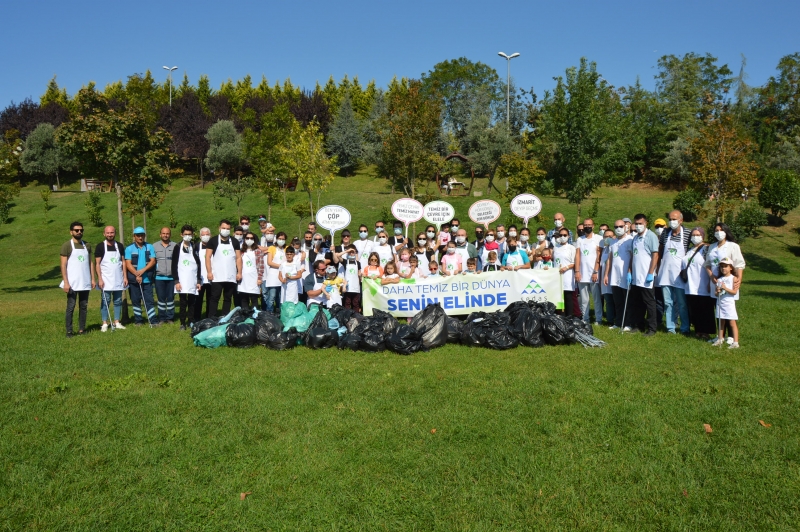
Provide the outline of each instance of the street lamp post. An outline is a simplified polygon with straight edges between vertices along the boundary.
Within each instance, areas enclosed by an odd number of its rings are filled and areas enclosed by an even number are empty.
[[[510,60],[521,55],[518,53],[514,53],[509,56],[503,52],[498,52],[498,55],[505,58],[507,61],[507,127],[511,128],[510,127]]]
[[[172,71],[176,70],[179,67],[175,66],[171,67],[173,68],[166,67],[168,66],[163,66],[163,69],[167,70],[169,74],[168,73],[169,81],[169,91],[170,95],[169,104],[171,109],[172,93],[172,84],[171,77]]]

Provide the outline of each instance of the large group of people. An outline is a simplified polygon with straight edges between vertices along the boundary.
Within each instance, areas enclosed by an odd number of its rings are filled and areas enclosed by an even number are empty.
[[[171,228],[161,228],[158,242],[149,244],[143,227],[133,229],[133,243],[124,248],[117,240],[114,226],[104,228],[105,240],[96,246],[93,264],[89,245],[83,239],[83,223],[72,222],[70,240],[61,246],[62,287],[67,295],[66,335],[84,334],[90,289],[99,288],[103,331],[126,328],[121,322],[122,292],[128,289],[135,326],[169,324],[175,321],[175,295],[179,300],[178,315],[181,330],[203,318],[229,313],[231,305],[278,314],[284,302],[329,306],[336,304],[361,312],[362,280],[367,277],[383,284],[399,283],[402,279],[478,275],[483,272],[556,269],[561,273],[565,313],[624,332],[642,331],[645,336],[654,335],[663,322],[667,333],[693,334],[719,345],[739,346],[736,307],[745,261],[726,224],[716,224],[711,244],[702,227],[685,228],[682,214],[676,210],[652,224],[643,213],[596,227],[593,219],[586,219],[571,232],[562,213],[555,214],[552,229],[497,225],[492,228],[477,227],[471,239],[457,217],[438,228],[431,224],[411,238],[404,237],[404,223],[379,220],[372,229],[362,223],[355,236],[345,228],[337,246],[311,222],[303,236],[290,239],[260,214],[253,230],[248,215],[240,218],[237,225],[222,219],[214,237],[209,227],[200,228],[197,242],[193,226],[182,226],[179,241],[173,243]],[[75,304],[79,306],[79,327],[73,330]]]

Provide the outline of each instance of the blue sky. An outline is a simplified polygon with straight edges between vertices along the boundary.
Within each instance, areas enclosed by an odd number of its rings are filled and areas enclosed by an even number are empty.
[[[385,87],[393,76],[418,77],[438,62],[462,56],[491,65],[504,77],[507,66],[497,51],[522,54],[511,62],[511,74],[518,86],[541,92],[554,86],[553,78],[585,56],[597,63],[600,73],[614,85],[632,84],[638,75],[645,86],[652,89],[657,59],[664,54],[711,53],[738,73],[741,54],[746,56],[750,84],[761,85],[770,77],[782,56],[800,51],[797,23],[800,18],[800,1],[763,0],[759,2],[692,0],[653,2],[624,0],[524,2],[444,2],[408,0],[404,2],[366,1],[335,2],[161,1],[118,2],[87,0],[64,2],[28,0],[4,3],[0,47],[3,51],[0,108],[31,95],[37,100],[54,74],[71,95],[91,79],[100,86],[150,68],[157,80],[166,79],[161,65],[178,66],[177,79],[186,72],[194,84],[201,74],[207,74],[216,88],[227,78],[238,79],[249,73],[257,81],[265,74],[271,83],[289,77],[295,83],[311,88],[318,81],[357,75],[364,85],[370,78]]]

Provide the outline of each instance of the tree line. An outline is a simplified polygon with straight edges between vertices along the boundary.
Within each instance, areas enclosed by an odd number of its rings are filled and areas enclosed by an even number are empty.
[[[682,56],[667,55],[658,59],[654,91],[639,84],[616,87],[603,78],[595,63],[584,58],[554,79],[554,87],[539,94],[507,85],[492,67],[464,58],[442,61],[416,79],[394,79],[385,89],[347,77],[305,90],[287,81],[270,85],[264,77],[256,86],[249,76],[235,82],[228,80],[215,90],[205,75],[194,86],[186,76],[176,85],[156,82],[149,71],[106,86],[102,91],[91,82],[72,97],[52,79],[38,103],[29,99],[0,111],[0,156],[1,204],[7,205],[19,185],[42,175],[60,185],[59,171],[76,171],[86,177],[114,179],[121,225],[123,210],[144,215],[162,202],[172,176],[184,169],[196,168],[202,182],[212,179],[216,198],[228,197],[238,205],[245,193],[262,192],[271,206],[291,184],[306,192],[309,205],[292,208],[312,215],[321,195],[336,175],[347,176],[366,164],[412,198],[428,191],[434,176],[452,176],[471,171],[488,179],[489,190],[510,197],[526,190],[563,195],[580,209],[600,185],[641,182],[676,188],[676,206],[691,217],[708,216],[744,227],[763,222],[764,213],[755,202],[741,201],[757,193],[760,205],[779,217],[800,204],[800,53],[782,57],[773,76],[760,88],[748,85],[744,57],[737,74],[709,54],[688,53]],[[466,166],[459,158],[445,159],[452,152],[467,157]]]

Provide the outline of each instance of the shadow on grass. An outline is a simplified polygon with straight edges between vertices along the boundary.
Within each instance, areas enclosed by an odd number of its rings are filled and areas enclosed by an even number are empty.
[[[752,292],[752,295],[757,296],[774,299],[781,299],[789,301],[796,301],[800,302],[800,293],[796,292],[780,292],[760,291],[761,290]]]
[[[61,279],[61,270],[60,266],[55,266],[51,269],[47,271],[42,273],[37,276],[26,280],[28,282],[32,282],[50,280]]]
[[[756,271],[778,275],[785,275],[789,273],[787,268],[775,260],[767,258],[763,256],[751,253],[742,253],[746,262],[747,268],[751,268]]]
[[[781,281],[759,280],[745,280],[745,284],[750,285],[761,286],[770,285],[788,287],[800,287],[800,282],[790,281]]]
[[[800,257],[800,246],[788,246],[788,251],[794,255],[798,257]]]
[[[787,224],[787,221],[784,219],[769,213],[767,213],[768,225],[774,227],[782,227]]]
[[[10,236],[12,235],[10,233],[6,233],[4,234],[0,234],[0,240],[1,240]]]
[[[8,293],[21,293],[34,292],[48,290],[56,289],[58,287],[54,285],[46,285],[44,286],[23,286],[3,288],[1,292]]]

